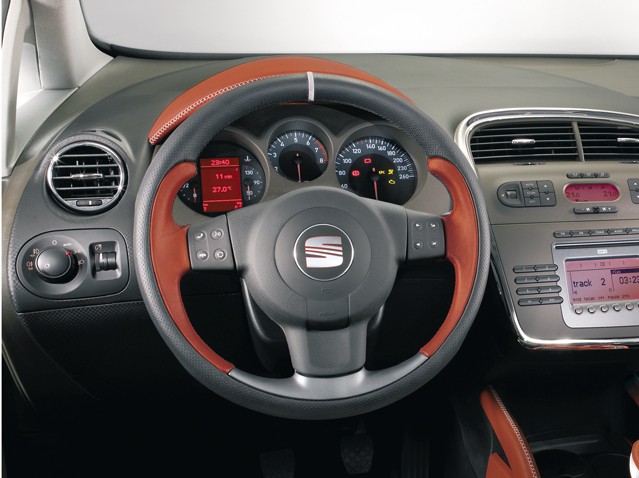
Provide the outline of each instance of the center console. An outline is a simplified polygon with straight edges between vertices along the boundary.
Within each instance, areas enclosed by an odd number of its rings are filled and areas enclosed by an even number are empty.
[[[465,121],[465,135],[458,135],[458,144],[463,138],[466,151],[477,172],[484,192],[491,224],[492,240],[492,267],[502,299],[521,343],[530,348],[622,348],[639,345],[639,161],[632,160],[635,150],[621,149],[626,156],[616,160],[617,153],[610,152],[610,159],[600,157],[596,160],[584,161],[583,151],[572,161],[557,160],[552,154],[545,154],[544,161],[530,160],[531,152],[526,161],[484,162],[472,161],[472,129],[473,117]],[[633,128],[620,127],[612,137],[621,142],[639,145],[639,118],[633,117]],[[534,135],[522,133],[517,141],[533,142]],[[587,148],[587,144],[574,123],[577,138]],[[505,136],[503,127],[499,137],[490,141],[500,141]],[[513,154],[526,154],[518,147]],[[554,144],[555,152],[563,149]],[[509,119],[506,126],[514,129]],[[482,136],[482,145],[488,141]]]

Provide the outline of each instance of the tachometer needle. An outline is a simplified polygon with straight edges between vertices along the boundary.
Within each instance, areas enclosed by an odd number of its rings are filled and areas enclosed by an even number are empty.
[[[374,185],[375,197],[376,200],[379,200],[378,195],[377,185],[377,181],[374,181]]]

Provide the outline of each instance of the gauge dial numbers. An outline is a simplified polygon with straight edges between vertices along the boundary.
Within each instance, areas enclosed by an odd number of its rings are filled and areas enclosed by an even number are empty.
[[[308,132],[299,130],[292,130],[281,134],[274,139],[268,149],[268,156],[274,169],[286,178],[299,182],[307,182],[315,179],[325,172],[328,165],[328,159],[326,148],[316,136]]]
[[[406,203],[413,195],[417,186],[417,177],[415,164],[406,151],[395,143],[380,137],[369,137],[356,140],[341,150],[335,161],[335,170],[342,189],[350,191],[360,196],[401,205]]]
[[[239,146],[228,143],[219,143],[213,148],[207,148],[198,162],[198,174],[188,182],[184,184],[178,193],[178,197],[190,208],[197,212],[208,215],[215,215],[252,204],[260,201],[264,194],[265,188],[265,176],[264,171],[258,160],[250,152]]]

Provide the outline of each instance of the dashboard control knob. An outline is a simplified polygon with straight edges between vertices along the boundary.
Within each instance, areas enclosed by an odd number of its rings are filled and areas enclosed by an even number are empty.
[[[116,252],[99,252],[94,255],[95,262],[96,272],[113,270],[117,269],[117,263]]]
[[[71,281],[75,276],[78,269],[77,260],[73,253],[61,247],[54,246],[43,250],[37,256],[35,260],[35,268],[38,275],[42,280],[52,283],[66,283]]]

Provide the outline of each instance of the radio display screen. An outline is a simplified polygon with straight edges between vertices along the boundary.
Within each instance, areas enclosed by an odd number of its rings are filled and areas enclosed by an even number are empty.
[[[608,258],[581,260],[566,260],[565,265],[566,277],[569,290],[570,302],[574,304],[610,301],[632,300],[639,299],[639,257],[624,257],[622,258]]]
[[[202,203],[204,212],[225,212],[240,208],[242,207],[242,199],[241,176],[239,158],[217,158],[213,159],[200,159],[200,169],[202,189]]]
[[[565,187],[564,193],[567,199],[573,202],[601,202],[614,201],[619,198],[619,191],[614,185],[607,183],[602,183],[598,184],[571,184]]]

